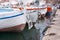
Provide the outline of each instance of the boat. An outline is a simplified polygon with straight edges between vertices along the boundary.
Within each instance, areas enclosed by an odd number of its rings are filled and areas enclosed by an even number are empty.
[[[26,23],[26,17],[25,17],[25,14],[24,14],[25,12],[23,12],[23,11],[25,11],[24,9],[22,12],[20,10],[18,12],[17,9],[15,10],[11,8],[0,8],[0,31],[17,30],[17,29],[19,30],[21,26],[20,25],[25,24]],[[24,28],[24,26],[22,26],[23,28],[22,29]],[[12,29],[9,29],[9,28],[12,28]],[[19,26],[18,25],[19,25]],[[15,27],[16,27],[16,28]],[[14,29],[15,28],[15,29]]]
[[[16,6],[19,3],[15,1],[12,1],[12,3],[11,2],[9,4],[12,4],[10,6],[13,5],[13,8],[10,7],[10,8],[9,7],[7,8],[6,5],[0,8],[0,31],[20,31],[20,30],[23,30],[25,28],[25,24],[26,24],[26,15],[25,15],[26,14],[26,10],[40,10],[40,9],[45,9],[44,7],[43,8],[40,7],[40,8],[39,7],[31,7],[30,6],[25,8],[24,7],[22,7],[22,10],[19,10],[20,8],[17,8],[17,6]],[[8,3],[5,2],[7,5]],[[29,2],[29,1],[27,2],[28,3],[28,2],[31,3],[31,2]],[[24,4],[24,5],[27,5],[27,4]],[[14,4],[13,2],[15,2]],[[32,1],[33,2],[33,1]],[[4,4],[4,3],[3,3]],[[15,8],[16,7],[16,8]],[[36,20],[35,21],[36,21]]]

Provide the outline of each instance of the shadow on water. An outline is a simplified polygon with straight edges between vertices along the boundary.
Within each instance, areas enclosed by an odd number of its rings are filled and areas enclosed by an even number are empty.
[[[28,31],[27,27],[23,30],[25,31],[19,32],[0,32],[0,40],[40,40],[37,38],[39,38],[38,34],[39,34],[38,30],[37,30],[33,28],[29,30]]]

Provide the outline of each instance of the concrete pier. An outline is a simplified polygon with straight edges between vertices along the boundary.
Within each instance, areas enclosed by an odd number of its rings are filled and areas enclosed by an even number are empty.
[[[45,34],[43,38],[43,40],[60,40],[60,9],[57,9],[56,16],[53,20],[54,20],[56,21],[52,22],[54,24],[50,25],[50,29],[49,27]]]

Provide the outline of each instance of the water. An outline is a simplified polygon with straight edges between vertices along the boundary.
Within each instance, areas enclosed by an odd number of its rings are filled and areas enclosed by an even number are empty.
[[[37,30],[32,28],[31,30],[27,30],[22,32],[3,32],[1,33],[0,31],[0,40],[38,40],[36,36],[37,36],[38,31]]]

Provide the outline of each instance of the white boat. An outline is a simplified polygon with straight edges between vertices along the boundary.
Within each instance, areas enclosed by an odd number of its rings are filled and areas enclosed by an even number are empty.
[[[0,29],[8,28],[13,27],[19,25],[27,23],[26,22],[26,18],[25,11],[24,9],[21,13],[21,11],[17,11],[16,9],[16,11],[12,9],[2,8],[0,8]]]

